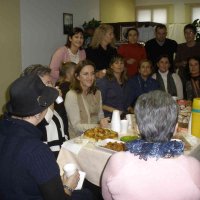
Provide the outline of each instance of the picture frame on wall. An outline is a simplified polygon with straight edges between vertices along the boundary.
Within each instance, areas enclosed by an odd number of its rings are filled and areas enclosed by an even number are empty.
[[[73,29],[73,14],[67,13],[63,13],[63,33],[65,34],[69,34]]]

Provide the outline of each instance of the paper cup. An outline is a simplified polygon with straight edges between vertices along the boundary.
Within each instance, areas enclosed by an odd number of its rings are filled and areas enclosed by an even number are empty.
[[[83,184],[86,174],[85,172],[79,170],[80,178],[80,179],[78,183],[76,188],[74,189],[77,190],[81,190],[83,185]]]
[[[68,177],[74,174],[75,173],[77,168],[75,164],[71,163],[67,164],[66,164],[63,169],[65,173],[66,176]]]
[[[120,132],[120,114],[119,110],[114,110],[112,114],[111,126],[111,130],[118,132]]]
[[[128,129],[128,120],[121,120],[121,128],[120,133],[125,134],[127,133]]]
[[[126,117],[126,118],[128,121],[128,128],[132,128],[133,123],[132,122],[132,118],[131,114],[127,114]]]
[[[60,96],[58,96],[56,100],[55,100],[57,104],[59,104],[63,102],[63,98]]]

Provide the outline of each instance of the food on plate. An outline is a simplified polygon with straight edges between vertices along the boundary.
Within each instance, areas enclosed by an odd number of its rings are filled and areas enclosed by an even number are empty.
[[[187,128],[188,127],[189,119],[190,121],[191,109],[191,101],[183,100],[178,100],[178,104],[180,109],[179,115],[178,117],[179,127]]]
[[[84,132],[83,136],[86,138],[88,138],[96,141],[101,140],[108,139],[108,138],[112,139],[116,139],[118,137],[118,133],[109,129],[107,129],[96,127],[97,128],[88,129],[88,130]]]
[[[138,137],[140,136],[122,136],[120,139],[121,141],[126,142],[132,141],[140,138]]]
[[[125,144],[121,142],[108,142],[106,145],[102,146],[102,147],[110,149],[116,151],[125,151]]]

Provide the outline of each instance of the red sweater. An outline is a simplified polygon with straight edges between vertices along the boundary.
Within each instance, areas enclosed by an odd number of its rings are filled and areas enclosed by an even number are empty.
[[[132,64],[127,64],[125,61],[125,67],[126,65],[128,75],[129,77],[135,75],[138,71],[139,63],[141,60],[146,58],[146,52],[144,46],[137,43],[133,44],[127,43],[129,44],[122,44],[118,49],[118,53],[125,58],[125,60],[132,58],[136,60],[137,61]]]

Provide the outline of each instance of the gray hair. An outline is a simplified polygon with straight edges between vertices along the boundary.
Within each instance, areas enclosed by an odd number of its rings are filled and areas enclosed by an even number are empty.
[[[44,66],[40,64],[34,64],[29,66],[22,72],[21,76],[29,75],[32,74],[36,74],[41,77],[43,77],[45,75],[50,75],[51,71],[51,70],[48,66]]]
[[[176,102],[171,96],[171,95],[163,91],[157,90],[141,95],[138,99],[135,106],[135,112],[136,120],[142,139],[144,139],[149,142],[164,142],[170,140],[174,133],[177,122],[179,110],[179,108]]]

